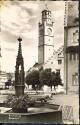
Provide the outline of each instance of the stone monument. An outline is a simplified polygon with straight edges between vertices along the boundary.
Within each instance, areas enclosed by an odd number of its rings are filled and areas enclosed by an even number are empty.
[[[22,54],[21,44],[22,38],[19,37],[18,39],[19,43],[18,54],[16,60],[15,73],[15,92],[17,96],[25,95],[24,94],[24,90],[25,86],[24,81],[24,63],[23,59]]]

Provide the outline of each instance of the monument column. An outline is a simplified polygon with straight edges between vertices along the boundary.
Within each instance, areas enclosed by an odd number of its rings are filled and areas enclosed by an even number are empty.
[[[22,38],[19,37],[18,39],[19,43],[18,54],[16,60],[15,73],[15,92],[17,96],[21,96],[24,95],[24,90],[25,86],[24,81],[24,63],[22,55],[21,44]]]

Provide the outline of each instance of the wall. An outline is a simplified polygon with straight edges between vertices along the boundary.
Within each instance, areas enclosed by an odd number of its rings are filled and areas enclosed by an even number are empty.
[[[39,64],[44,63],[44,46],[40,46],[39,48],[38,46],[38,62]]]
[[[79,86],[79,82],[78,81],[78,85],[76,81],[75,86],[73,80],[73,75],[75,75],[75,73],[78,73],[78,63],[79,65],[78,61],[78,57],[77,59],[78,54],[76,54],[76,60],[73,59],[73,55],[72,58],[72,60],[70,60],[70,54],[68,54],[68,92],[73,92],[77,93],[78,91]]]

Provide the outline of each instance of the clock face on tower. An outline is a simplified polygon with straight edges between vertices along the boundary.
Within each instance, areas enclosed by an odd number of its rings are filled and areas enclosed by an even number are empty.
[[[47,30],[48,35],[51,35],[52,31],[51,27],[50,29],[49,27]]]

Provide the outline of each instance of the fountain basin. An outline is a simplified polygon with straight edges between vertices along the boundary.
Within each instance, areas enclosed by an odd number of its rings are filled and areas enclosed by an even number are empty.
[[[32,108],[28,108],[28,113],[7,113],[9,112],[4,113],[0,113],[0,122],[3,123],[35,123],[33,124],[38,123],[53,123],[58,124],[62,123],[62,112],[57,110],[52,109],[43,107],[37,108],[38,107],[34,107]]]

